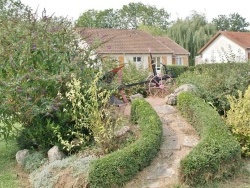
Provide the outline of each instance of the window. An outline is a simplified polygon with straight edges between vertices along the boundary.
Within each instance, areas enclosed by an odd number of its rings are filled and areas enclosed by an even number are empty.
[[[141,62],[141,57],[133,57],[133,61],[136,62]]]
[[[183,65],[183,62],[182,57],[176,57],[176,64],[179,65]]]

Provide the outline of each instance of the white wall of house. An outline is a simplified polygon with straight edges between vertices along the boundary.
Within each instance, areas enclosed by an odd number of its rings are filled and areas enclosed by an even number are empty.
[[[121,54],[113,55],[112,53],[112,57],[118,60],[120,56],[124,56],[124,61],[125,65],[129,63],[130,62],[134,62],[135,57],[136,58],[136,62],[135,62],[139,69],[139,67],[146,69],[148,68],[149,54]],[[164,55],[167,62],[168,65],[171,65],[172,63],[172,54],[152,54],[153,57],[160,57],[160,60],[162,64],[163,62],[163,57]],[[141,61],[138,61],[139,60]]]
[[[197,57],[196,62],[197,64],[206,63],[212,63],[231,62],[242,62],[246,61],[247,57],[247,54],[244,48],[240,47],[239,45],[234,42],[230,40],[226,37],[222,35],[220,35],[202,52],[201,56]]]

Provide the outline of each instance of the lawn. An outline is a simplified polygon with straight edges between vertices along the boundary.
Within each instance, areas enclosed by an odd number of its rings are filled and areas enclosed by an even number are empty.
[[[15,153],[18,151],[17,146],[14,141],[9,141],[6,145],[6,142],[2,141],[0,141],[0,188],[14,188],[18,187],[18,179],[17,174],[15,170],[16,163],[15,158]]]

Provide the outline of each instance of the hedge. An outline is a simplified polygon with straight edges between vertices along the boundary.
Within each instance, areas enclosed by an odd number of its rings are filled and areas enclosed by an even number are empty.
[[[169,68],[170,74],[173,74],[175,78],[179,77],[181,74],[189,70],[189,71],[193,71],[195,68],[194,66],[190,66],[178,65],[167,65],[168,70]]]
[[[131,111],[131,121],[138,124],[141,130],[141,137],[137,141],[121,150],[116,151],[101,158],[95,161],[90,165],[89,176],[88,178],[91,188],[116,187],[121,187],[125,183],[130,180],[141,170],[145,167],[149,165],[152,160],[156,155],[159,149],[161,144],[162,134],[162,124],[159,117],[150,105],[143,99],[137,99],[132,102]]]
[[[191,93],[184,92],[179,95],[177,101],[177,107],[184,117],[188,119],[190,123],[194,126],[199,134],[200,134],[201,140],[197,146],[181,161],[181,178],[183,182],[189,185],[205,184],[211,181],[216,180],[220,180],[233,175],[235,171],[239,169],[241,162],[241,151],[239,143],[235,139],[231,134],[227,128],[224,122],[216,111],[216,110],[211,107],[200,98]]]

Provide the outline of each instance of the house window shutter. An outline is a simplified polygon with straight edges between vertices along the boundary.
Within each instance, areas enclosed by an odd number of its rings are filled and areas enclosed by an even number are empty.
[[[162,64],[167,65],[167,57],[166,56],[162,56]]]
[[[175,62],[175,58],[172,58],[172,64],[175,65],[176,63]]]
[[[188,61],[188,57],[186,56],[184,57],[183,58],[183,64],[187,66],[189,65]]]
[[[148,56],[148,67],[149,71],[152,71],[151,60],[150,56]]]
[[[119,63],[119,65],[123,65],[124,63],[124,56],[120,56],[118,57]]]

